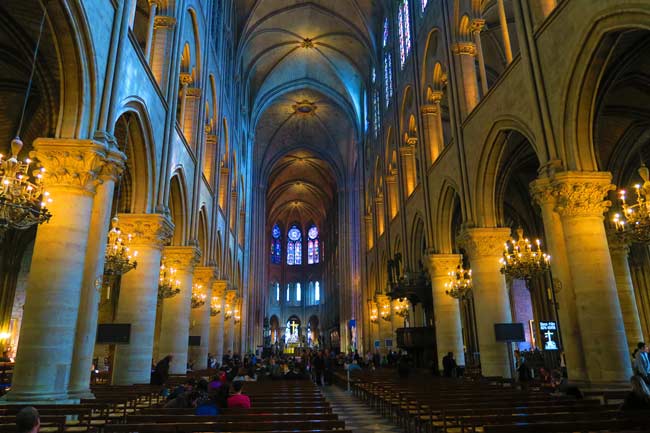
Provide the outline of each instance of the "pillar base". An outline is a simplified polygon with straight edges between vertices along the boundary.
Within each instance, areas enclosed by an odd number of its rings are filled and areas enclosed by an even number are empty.
[[[92,393],[90,389],[86,389],[86,390],[73,391],[68,393],[69,398],[81,400],[82,399],[95,399],[95,395]]]
[[[29,393],[12,394],[11,391],[0,399],[0,405],[39,405],[58,404],[62,405],[67,404],[79,404],[81,399],[62,394],[57,394],[45,395],[38,393],[33,394]]]

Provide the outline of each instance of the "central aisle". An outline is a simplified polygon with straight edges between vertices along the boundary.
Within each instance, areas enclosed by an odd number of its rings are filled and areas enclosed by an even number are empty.
[[[331,404],[333,412],[338,415],[340,419],[345,421],[346,428],[356,433],[403,433],[402,429],[396,426],[372,411],[369,407],[349,393],[336,386],[323,387],[323,394]]]

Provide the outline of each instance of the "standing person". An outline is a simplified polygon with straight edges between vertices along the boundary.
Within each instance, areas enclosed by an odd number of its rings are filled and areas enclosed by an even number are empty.
[[[529,383],[532,378],[531,372],[526,361],[525,357],[521,354],[519,350],[515,350],[514,354],[517,362],[517,368],[518,380],[520,384],[522,390],[527,390]]]
[[[169,375],[170,364],[173,358],[173,355],[168,355],[157,363],[151,376],[151,385],[163,385],[168,381]]]
[[[323,358],[323,354],[317,352],[313,360],[312,366],[314,370],[314,378],[316,383],[319,387],[323,385],[323,374],[325,367],[325,362]]]
[[[648,353],[648,346],[643,342],[639,342],[637,346],[638,350],[635,357],[634,362],[635,373],[641,377],[645,382],[646,384],[650,384],[650,359]]]
[[[454,358],[453,352],[448,352],[446,356],[442,359],[443,367],[443,376],[448,378],[456,376],[457,364]]]
[[[16,417],[16,424],[18,433],[35,433],[39,432],[40,428],[40,417],[38,411],[34,407],[28,406],[19,411]]]
[[[243,382],[241,381],[235,381],[232,385],[233,393],[227,400],[227,404],[228,408],[251,408],[251,404],[249,396],[242,394]]]

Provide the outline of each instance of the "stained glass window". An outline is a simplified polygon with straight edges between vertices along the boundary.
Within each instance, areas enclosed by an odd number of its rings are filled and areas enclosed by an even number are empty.
[[[384,23],[383,30],[383,34],[382,47],[386,47],[388,43],[389,37],[389,22],[388,18],[385,18]]]
[[[301,302],[301,296],[302,298],[301,291],[301,285],[298,281],[298,283],[296,283],[296,300],[297,302]]]
[[[428,0],[421,0],[421,11],[424,12],[427,6],[428,2]]]
[[[320,286],[318,280],[316,283],[315,281],[314,295],[314,299],[316,303],[319,303],[320,301]]]
[[[273,227],[271,234],[272,235],[271,246],[271,263],[276,264],[281,264],[281,242],[280,238],[281,236],[281,232],[279,227],[276,223]]]
[[[294,225],[289,230],[287,236],[288,236],[287,247],[287,265],[302,265],[302,232],[298,227]]]
[[[371,70],[371,82],[374,84],[376,81],[376,69],[373,67]]]
[[[319,233],[318,228],[313,224],[308,231],[308,264],[316,264],[320,262],[319,239]]]
[[[384,56],[384,75],[385,97],[385,104],[387,108],[389,106],[393,93],[392,65],[392,56],[390,52],[386,52]]]
[[[411,38],[408,0],[402,0],[398,13],[398,28],[399,34],[400,56],[400,66],[403,67],[410,52],[411,46]]]
[[[276,293],[275,298],[276,296],[276,302],[278,302],[279,304],[280,298],[280,284],[276,282],[275,285]]]
[[[373,130],[375,138],[379,135],[380,122],[380,109],[379,111],[380,101],[379,90],[375,89],[373,92]]]
[[[286,293],[286,301],[287,303],[290,302],[290,289],[291,285],[289,284],[287,284]]]

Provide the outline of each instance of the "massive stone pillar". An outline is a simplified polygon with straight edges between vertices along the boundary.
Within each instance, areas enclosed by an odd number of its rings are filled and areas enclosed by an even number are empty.
[[[592,385],[628,384],[632,372],[625,331],[605,229],[603,222],[603,214],[612,203],[603,199],[609,191],[615,189],[611,182],[611,174],[604,172],[563,172],[554,175],[553,182],[555,194],[557,198],[556,209],[561,216],[571,277],[576,299],[577,315],[583,341],[588,378]]]
[[[105,165],[100,177],[102,182],[97,188],[91,215],[89,235],[83,279],[73,356],[71,373],[68,392],[71,398],[93,398],[89,388],[92,362],[95,344],[96,330],[98,321],[99,305],[107,239],[111,215],[110,215],[115,183],[123,167],[125,157],[119,152],[113,152],[108,155],[112,163]]]
[[[200,252],[196,246],[172,246],[164,248],[163,254],[166,266],[176,269],[176,279],[180,281],[180,293],[175,296],[163,300],[161,328],[159,344],[159,353],[161,357],[172,355],[173,359],[170,368],[170,374],[185,374],[187,366],[190,315],[194,268],[200,257]]]
[[[476,312],[481,368],[483,376],[494,376],[511,377],[509,362],[508,348],[505,342],[496,342],[494,323],[510,323],[512,319],[509,296],[504,276],[500,272],[500,262],[506,241],[510,239],[510,228],[470,228],[463,231],[458,239],[467,252],[471,264],[472,272],[474,301],[477,307]]]
[[[90,140],[48,139],[41,138],[35,141],[33,154],[45,169],[44,182],[54,202],[47,204],[52,216],[51,220],[38,228],[27,286],[27,292],[11,390],[5,398],[12,401],[47,401],[67,399],[80,298],[81,294],[93,203],[98,176],[106,162],[105,145]]]
[[[549,178],[543,177],[532,182],[530,186],[532,196],[536,203],[540,206],[548,252],[551,256],[551,268],[556,300],[558,307],[559,324],[568,377],[572,383],[582,384],[588,382],[582,339],[578,317],[575,297],[565,242],[563,225],[559,214],[555,211],[556,197]]]
[[[465,108],[465,115],[469,114],[479,102],[479,92],[477,80],[475,63],[476,47],[473,42],[456,42],[452,47],[452,52],[459,57],[460,69],[460,84],[462,87],[462,91]]]
[[[645,341],[642,330],[628,259],[629,251],[628,243],[616,237],[614,233],[608,233],[608,244],[616,282],[616,286],[628,344],[628,351],[633,352],[639,342]]]
[[[162,248],[171,238],[173,231],[173,225],[167,216],[160,214],[119,214],[121,230],[126,233],[133,233],[132,248],[138,251],[137,268],[123,275],[121,279],[119,298],[115,323],[132,324],[129,345],[116,345],[112,374],[113,384],[122,385],[141,383],[149,383],[151,370],[158,289]]]
[[[194,369],[201,370],[207,368],[207,359],[209,351],[210,331],[210,311],[212,295],[212,283],[216,276],[216,268],[212,267],[197,267],[194,271],[194,280],[196,287],[201,286],[203,292],[206,296],[205,304],[197,308],[192,308],[190,319],[190,335],[200,336],[200,346],[190,347],[189,356],[194,362]]]
[[[458,254],[429,254],[426,261],[431,281],[433,299],[436,335],[436,340],[438,355],[438,365],[442,368],[442,358],[449,352],[453,352],[458,365],[465,365],[461,319],[459,301],[446,294],[445,284],[449,281],[449,272],[454,270],[461,261],[462,256]]]
[[[217,360],[221,365],[224,352],[224,327],[225,305],[225,298],[227,286],[227,280],[216,280],[213,284],[213,296],[217,297],[217,303],[219,312],[216,316],[211,316],[210,323],[210,352],[214,353]]]

